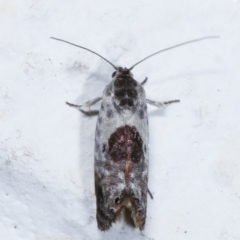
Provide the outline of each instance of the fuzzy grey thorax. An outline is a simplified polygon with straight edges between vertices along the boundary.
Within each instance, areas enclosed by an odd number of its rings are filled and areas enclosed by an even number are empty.
[[[113,97],[113,101],[117,109],[126,110],[132,110],[133,112],[136,107],[138,103],[139,95],[142,91],[142,87],[133,77],[133,75],[130,70],[126,68],[119,67],[118,66],[117,71],[113,72],[112,77],[113,75],[112,89]]]

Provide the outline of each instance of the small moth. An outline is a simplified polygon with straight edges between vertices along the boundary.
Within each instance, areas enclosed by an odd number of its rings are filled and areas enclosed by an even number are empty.
[[[162,50],[152,54],[128,68],[117,67],[109,61],[97,53],[84,47],[56,38],[52,38],[84,49],[97,55],[113,66],[115,70],[112,75],[112,80],[105,88],[101,97],[97,97],[81,105],[66,103],[70,106],[75,107],[82,111],[85,107],[89,108],[96,103],[101,101],[101,107],[98,117],[95,136],[95,148],[94,152],[95,168],[95,188],[97,211],[96,216],[98,228],[103,231],[108,230],[123,208],[130,209],[135,226],[143,231],[146,220],[147,198],[147,192],[152,198],[152,195],[148,189],[149,140],[147,105],[148,104],[158,107],[161,107],[171,103],[179,102],[179,100],[173,100],[165,102],[158,102],[147,99],[143,85],[147,80],[147,78],[141,83],[135,80],[131,71],[136,65],[153,56],[160,53],[180,46],[210,38],[217,38],[215,36],[211,36],[189,41]]]

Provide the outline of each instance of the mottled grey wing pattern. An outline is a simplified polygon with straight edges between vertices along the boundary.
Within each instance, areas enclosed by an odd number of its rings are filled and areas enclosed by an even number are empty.
[[[133,219],[135,223],[140,229],[144,228],[146,213],[148,173],[148,128],[147,107],[145,101],[145,92],[141,85],[131,78],[127,83],[121,79],[119,83],[119,75],[104,89],[102,104],[97,123],[95,141],[95,186],[97,202],[97,217],[98,227],[102,230],[107,230],[116,219],[117,216],[123,207],[129,208],[132,212]]]

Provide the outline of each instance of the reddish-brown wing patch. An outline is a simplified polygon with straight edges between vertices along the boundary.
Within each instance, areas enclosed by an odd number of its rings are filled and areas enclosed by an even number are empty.
[[[109,148],[108,153],[112,161],[117,162],[124,162],[125,164],[125,180],[127,184],[128,182],[128,178],[132,163],[136,163],[140,162],[143,156],[143,142],[141,137],[139,133],[135,127],[133,126],[126,125],[118,128],[111,136],[109,140]]]

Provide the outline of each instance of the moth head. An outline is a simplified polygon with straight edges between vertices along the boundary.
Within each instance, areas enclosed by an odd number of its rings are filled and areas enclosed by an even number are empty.
[[[112,78],[114,78],[118,76],[126,76],[133,77],[133,74],[132,74],[130,69],[126,68],[118,67],[116,67],[116,72],[115,70],[112,74]]]
[[[113,103],[118,107],[121,109],[128,109],[130,110],[136,106],[138,102],[138,96],[140,91],[141,93],[141,86],[135,79],[134,81],[133,75],[129,69],[120,67],[113,73],[112,90],[112,95]]]
[[[52,37],[51,38],[58,41],[64,42],[71,45],[81,48],[94,54],[98,56],[111,65],[115,70],[112,75],[114,82],[114,94],[113,103],[121,109],[128,109],[132,110],[134,106],[136,106],[140,97],[141,99],[141,94],[144,93],[142,86],[134,80],[131,71],[138,65],[148,59],[156,55],[166,51],[186,45],[192,43],[200,41],[207,39],[216,38],[220,38],[217,36],[207,36],[178,44],[171,47],[166,48],[149,55],[136,63],[129,68],[124,68],[115,66],[114,64],[101,55],[94,51],[82,46],[60,39]]]

